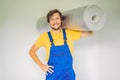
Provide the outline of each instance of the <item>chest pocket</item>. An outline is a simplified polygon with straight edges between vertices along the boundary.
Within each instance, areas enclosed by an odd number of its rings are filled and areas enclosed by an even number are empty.
[[[55,65],[62,65],[68,63],[68,57],[67,59],[68,55],[66,53],[65,49],[59,49],[55,48],[57,49],[52,51],[52,56],[54,57],[53,60]],[[62,47],[61,45],[60,47]]]

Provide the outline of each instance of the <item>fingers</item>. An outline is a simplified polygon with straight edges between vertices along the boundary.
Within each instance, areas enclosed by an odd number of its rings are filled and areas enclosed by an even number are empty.
[[[55,71],[51,68],[55,68],[53,66],[49,66],[48,70],[46,71],[51,74]],[[47,73],[46,75],[48,75]]]
[[[55,67],[50,65],[50,66],[48,67],[53,68]]]
[[[51,74],[54,72],[50,67],[47,72],[49,72]]]

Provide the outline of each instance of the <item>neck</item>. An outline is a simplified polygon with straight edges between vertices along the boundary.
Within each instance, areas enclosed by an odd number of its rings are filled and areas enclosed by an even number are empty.
[[[52,29],[52,31],[56,34],[60,33],[61,29],[61,28],[57,30]]]

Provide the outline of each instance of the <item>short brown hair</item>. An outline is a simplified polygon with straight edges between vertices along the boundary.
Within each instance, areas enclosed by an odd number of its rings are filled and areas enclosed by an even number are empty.
[[[47,15],[47,21],[49,24],[49,20],[54,13],[59,13],[59,14],[62,21],[62,14],[58,9],[54,9],[54,10],[49,11]]]

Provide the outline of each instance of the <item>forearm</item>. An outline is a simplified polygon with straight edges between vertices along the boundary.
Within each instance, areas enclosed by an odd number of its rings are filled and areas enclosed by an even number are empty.
[[[81,31],[81,37],[85,37],[89,36],[93,34],[93,31]]]
[[[30,51],[30,55],[35,62],[40,68],[42,64],[43,64],[34,51]]]

